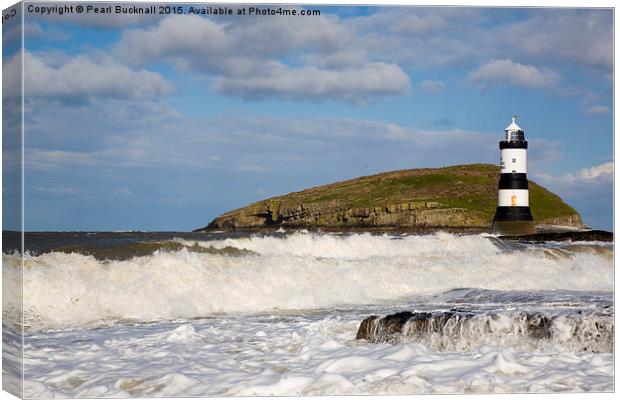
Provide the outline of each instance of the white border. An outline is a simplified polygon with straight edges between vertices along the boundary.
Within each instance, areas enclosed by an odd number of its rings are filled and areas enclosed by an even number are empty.
[[[439,1],[435,0],[416,1],[398,0],[387,1],[383,0],[365,1],[343,0],[332,1],[328,0],[313,0],[309,1],[291,0],[286,1],[278,0],[265,1],[245,0],[214,1],[210,0],[199,2],[218,4],[228,3],[245,4],[293,4],[316,5],[404,5],[437,6],[509,7],[526,7],[609,8],[614,8],[614,26],[616,18],[615,2],[607,0],[594,0],[586,1],[566,0],[561,2],[545,0],[522,0],[517,3],[513,1],[481,0],[472,1],[456,0]],[[516,399],[523,398],[532,400],[545,399],[571,399],[575,400],[588,399],[615,399],[615,393],[559,393],[557,394],[512,394],[482,395],[433,395],[431,399],[444,400],[449,400],[457,398],[472,399]],[[350,400],[369,399],[412,400],[414,396],[323,396],[311,398],[330,400]],[[618,93],[616,89],[615,78],[618,72],[618,65],[615,58],[618,44],[617,35],[617,30],[614,29],[614,161],[620,147],[616,139],[615,123],[618,112],[615,108]],[[615,196],[615,188],[618,182],[614,164],[614,233],[618,225],[618,216],[615,212],[620,204],[620,200]],[[180,1],[142,0],[135,0],[132,2],[155,3],[189,3]],[[0,0],[2,10],[18,2],[6,0]],[[615,317],[615,344],[618,345],[618,313]],[[0,391],[0,400],[16,398],[6,392]],[[278,399],[295,400],[301,397],[278,397]],[[615,388],[618,388],[619,377],[615,375]],[[617,287],[618,275],[614,274],[615,283],[613,287]],[[91,0],[90,2],[110,2],[106,0]],[[234,399],[249,399],[246,397],[238,397]],[[1,161],[0,163],[0,178],[1,176]],[[0,78],[0,92],[2,82]],[[2,216],[0,209],[0,221]],[[2,36],[0,31],[0,41]]]

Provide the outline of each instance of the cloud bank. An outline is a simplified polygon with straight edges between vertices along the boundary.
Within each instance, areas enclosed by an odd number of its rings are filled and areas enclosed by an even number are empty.
[[[135,65],[143,65],[164,60],[171,62],[180,68],[198,74],[215,76],[213,88],[217,93],[238,96],[249,100],[273,97],[297,100],[307,99],[318,100],[329,99],[355,103],[362,103],[380,97],[407,93],[410,88],[410,80],[406,73],[396,64],[363,60],[355,65],[336,67],[332,64],[318,65],[306,64],[311,58],[299,59],[307,62],[294,66],[284,63],[279,59],[288,57],[294,52],[317,52],[329,54],[345,46],[354,39],[354,33],[347,28],[335,17],[260,19],[251,19],[243,24],[233,24],[192,16],[172,16],[149,28],[126,31],[115,51],[122,58]]]

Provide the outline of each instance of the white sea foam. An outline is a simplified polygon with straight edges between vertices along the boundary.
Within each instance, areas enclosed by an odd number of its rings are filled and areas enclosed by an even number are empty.
[[[345,235],[296,233],[279,237],[269,236],[219,240],[191,243],[214,248],[230,247],[253,251],[250,255],[235,256],[188,251],[160,252],[123,261],[104,261],[78,254],[52,253],[26,257],[24,275],[24,319],[31,329],[86,326],[106,321],[127,320],[147,321],[202,317],[218,313],[249,313],[281,309],[310,309],[340,305],[378,304],[416,295],[439,293],[455,288],[469,287],[502,290],[556,290],[613,291],[613,265],[609,254],[585,251],[573,252],[534,248],[511,251],[502,250],[488,238],[478,235],[462,236],[440,233],[435,235],[398,237],[363,234]],[[3,254],[5,282],[19,282],[19,257]],[[5,317],[15,321],[19,320],[18,305],[11,300],[20,298],[16,292],[5,296]],[[10,293],[19,286],[4,287]]]
[[[422,343],[376,344],[353,340],[360,318],[360,314],[337,314],[331,312],[321,315],[223,317],[199,321],[155,324],[144,326],[118,326],[102,329],[32,333],[27,336],[25,348],[25,397],[37,397],[222,396],[449,393],[604,391],[613,390],[613,353],[582,353],[563,350],[527,353],[499,345],[482,346],[467,352],[435,352]]]

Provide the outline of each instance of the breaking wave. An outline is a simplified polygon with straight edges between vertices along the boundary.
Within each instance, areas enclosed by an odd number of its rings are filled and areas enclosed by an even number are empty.
[[[354,234],[348,235],[296,233],[277,236],[256,236],[205,241],[175,240],[181,247],[158,248],[151,253],[119,259],[56,251],[25,257],[23,274],[24,292],[23,314],[25,323],[31,329],[72,327],[99,324],[105,321],[146,321],[197,318],[220,313],[251,313],[278,310],[311,309],[347,305],[379,304],[413,296],[441,293],[457,288],[480,288],[496,290],[533,290],[613,291],[613,254],[610,246],[583,246],[574,251],[569,247],[552,249],[533,246],[500,246],[482,235],[455,235],[443,233],[417,236]],[[13,299],[19,299],[20,261],[19,256],[4,254],[5,317],[13,321],[21,321],[20,306]]]

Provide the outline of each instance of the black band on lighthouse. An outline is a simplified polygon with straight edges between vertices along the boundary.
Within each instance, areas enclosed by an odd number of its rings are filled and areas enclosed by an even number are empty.
[[[499,185],[499,189],[528,189],[528,181],[525,173],[501,173],[500,176]]]
[[[503,149],[527,149],[528,147],[528,142],[526,141],[516,141],[518,142],[510,141],[501,141],[500,140],[499,145],[500,150]]]
[[[496,209],[496,213],[494,219],[494,221],[502,222],[506,221],[534,221],[529,207],[525,206],[498,206]]]

